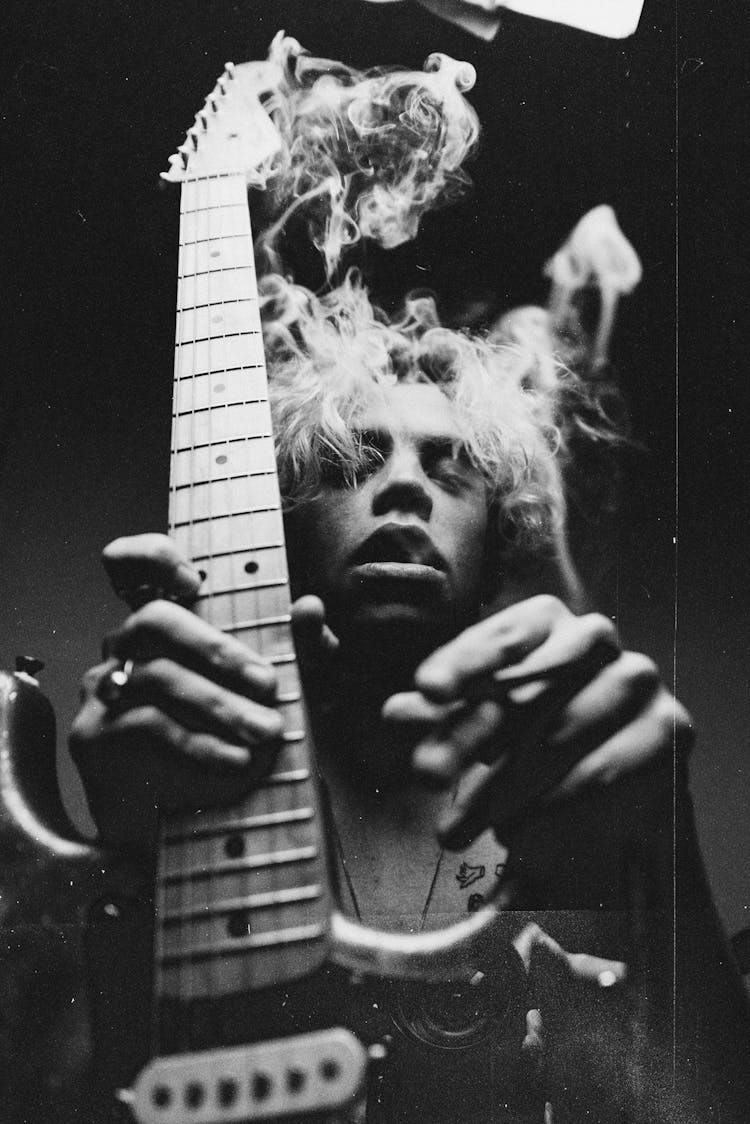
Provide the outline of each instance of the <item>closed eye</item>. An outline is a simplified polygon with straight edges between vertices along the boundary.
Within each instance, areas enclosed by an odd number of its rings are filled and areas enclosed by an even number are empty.
[[[455,493],[471,486],[474,482],[475,472],[464,446],[459,442],[445,438],[427,440],[422,446],[421,457],[424,472],[448,490]]]

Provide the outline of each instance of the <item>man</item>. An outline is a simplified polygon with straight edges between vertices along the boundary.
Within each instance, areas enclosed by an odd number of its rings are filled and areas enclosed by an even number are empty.
[[[266,346],[295,605],[294,619],[319,768],[330,807],[329,826],[344,910],[377,927],[416,930],[452,922],[500,889],[505,905],[520,912],[512,938],[533,977],[541,947],[553,967],[530,984],[536,999],[515,1052],[533,1055],[542,1038],[538,1006],[552,1029],[547,1119],[618,1119],[742,1120],[748,1025],[742,993],[725,960],[690,826],[684,765],[691,724],[646,657],[620,650],[611,620],[582,610],[583,595],[566,548],[563,472],[579,406],[589,391],[530,347],[491,344],[440,328],[431,302],[415,301],[396,325],[376,313],[355,278],[320,300],[277,279],[266,282]],[[140,605],[107,640],[104,661],[88,673],[71,743],[103,839],[144,853],[153,846],[157,812],[235,801],[270,764],[281,731],[272,666],[188,610],[202,579],[167,538],[147,535],[112,542],[103,558],[115,588]],[[426,1089],[417,1062],[402,1065],[384,1099],[385,1120],[522,1120],[530,1117],[528,1079],[472,1069],[465,1085],[452,1079]],[[530,923],[529,911],[546,910],[543,929],[600,945],[574,948],[608,957],[572,957]],[[627,997],[603,1008],[600,995],[611,986]],[[575,923],[595,913],[608,936]],[[608,929],[608,918],[625,915],[625,929]],[[670,923],[675,903],[689,924]],[[576,1026],[575,1049],[565,1044]]]

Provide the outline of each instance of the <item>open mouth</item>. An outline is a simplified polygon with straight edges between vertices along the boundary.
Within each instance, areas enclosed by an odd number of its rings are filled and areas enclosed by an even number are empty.
[[[447,567],[447,563],[424,530],[415,524],[388,523],[379,528],[355,551],[349,563],[364,575],[402,578],[406,580],[433,580],[439,577],[444,578]]]

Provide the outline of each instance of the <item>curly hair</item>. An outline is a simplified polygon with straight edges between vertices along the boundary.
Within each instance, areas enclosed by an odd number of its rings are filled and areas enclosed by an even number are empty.
[[[441,327],[432,296],[411,293],[397,319],[390,320],[373,304],[357,273],[352,270],[339,287],[320,297],[274,274],[261,279],[260,289],[281,490],[287,512],[314,498],[333,473],[343,484],[354,487],[371,454],[363,445],[356,422],[363,410],[396,382],[431,382],[450,400],[466,454],[485,482],[498,548],[498,562],[505,573],[543,567],[553,557],[570,569],[572,585],[576,585],[565,542],[566,511],[563,472],[575,433],[599,440],[611,436],[610,426],[592,426],[592,389],[558,358],[542,309],[520,311],[489,339]]]

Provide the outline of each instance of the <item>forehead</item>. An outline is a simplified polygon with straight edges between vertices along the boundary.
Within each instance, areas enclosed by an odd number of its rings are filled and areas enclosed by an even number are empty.
[[[427,383],[398,383],[384,388],[382,396],[365,403],[356,415],[356,424],[361,428],[396,434],[417,439],[437,437],[460,441],[461,435],[455,407],[435,385]]]

